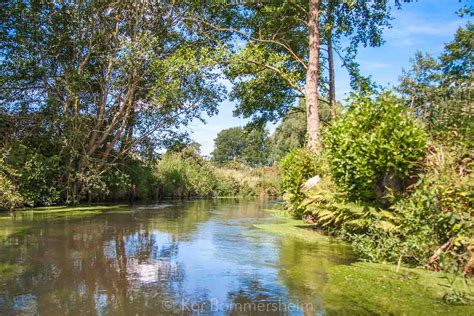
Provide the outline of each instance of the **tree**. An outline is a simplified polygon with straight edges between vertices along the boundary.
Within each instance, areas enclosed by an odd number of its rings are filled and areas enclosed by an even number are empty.
[[[276,122],[297,105],[297,98],[305,98],[306,103],[308,146],[315,147],[318,139],[320,122],[319,111],[319,101],[325,99],[325,76],[324,78],[325,57],[319,53],[325,43],[329,43],[324,38],[325,34],[334,34],[335,40],[340,36],[350,36],[352,42],[345,53],[340,49],[336,50],[344,59],[344,63],[354,78],[358,72],[357,64],[353,61],[359,44],[380,45],[380,29],[388,25],[389,8],[386,2],[369,3],[365,2],[359,3],[311,0],[285,1],[277,5],[270,3],[247,3],[238,5],[231,9],[225,6],[218,18],[197,21],[210,32],[230,34],[225,43],[230,46],[231,52],[224,71],[233,84],[231,99],[239,101],[235,114],[253,118],[254,123],[262,124],[269,121]],[[324,28],[333,29],[340,21],[344,21],[340,29],[327,33]],[[328,3],[332,4],[329,9],[334,11],[334,17],[328,20]],[[332,93],[334,96],[334,77],[332,72]],[[329,46],[335,41],[331,39]],[[363,80],[353,80],[359,83]]]
[[[411,67],[408,71],[403,71],[398,89],[404,99],[406,104],[414,109],[418,116],[424,120],[433,136],[444,142],[450,142],[454,138],[459,140],[463,138],[469,139],[472,134],[472,79],[473,74],[472,61],[474,57],[474,46],[473,42],[474,26],[471,22],[464,27],[458,28],[453,41],[445,45],[445,49],[438,60],[428,55],[423,55],[420,51],[416,54]]]
[[[268,163],[269,149],[269,140],[267,135],[267,131],[258,129],[250,130],[239,127],[230,128],[222,130],[214,141],[214,150],[212,153],[212,159],[219,163],[223,163],[227,161],[240,161],[252,167],[261,166]]]
[[[50,141],[60,157],[60,164],[66,170],[58,179],[63,179],[64,197],[67,202],[77,202],[91,184],[122,158],[133,152],[138,153],[150,146],[159,147],[165,139],[173,137],[180,133],[178,128],[204,112],[214,114],[223,88],[216,83],[214,56],[220,53],[216,42],[199,35],[198,29],[182,16],[195,13],[194,4],[175,3],[171,4],[156,0],[111,2],[101,0],[59,2],[15,1],[3,3],[0,15],[0,111],[8,121],[9,128],[19,137],[25,132],[24,127],[39,126],[53,137]]]
[[[349,72],[351,80],[351,86],[355,89],[359,89],[366,90],[371,88],[370,80],[361,75],[359,69],[359,64],[355,61],[359,45],[377,47],[383,44],[382,32],[385,27],[390,27],[390,9],[384,1],[375,1],[371,7],[367,6],[366,4],[354,1],[348,1],[344,2],[335,0],[329,0],[323,3],[322,25],[323,35],[323,44],[327,45],[321,49],[327,52],[328,74],[328,84],[327,99],[332,108],[332,116],[336,116],[337,108],[335,96],[335,88],[334,55],[338,55]],[[341,38],[345,38],[348,43],[346,47],[341,47]],[[399,3],[395,0],[395,5],[399,8]]]
[[[282,120],[282,121],[273,134],[270,139],[271,145],[271,161],[275,162],[279,161],[289,152],[294,149],[304,147],[306,140],[306,116],[303,102],[300,102],[300,107],[288,113]]]

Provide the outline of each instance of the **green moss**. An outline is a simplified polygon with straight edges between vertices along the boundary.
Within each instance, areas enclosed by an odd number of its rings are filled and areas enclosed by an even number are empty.
[[[395,265],[390,265],[358,262],[351,265],[338,265],[331,267],[328,271],[329,279],[323,294],[323,299],[329,310],[342,304],[352,306],[354,313],[374,313],[404,315],[465,315],[472,314],[474,305],[448,305],[443,302],[442,298],[446,290],[448,283],[444,274],[418,269],[410,269],[402,268],[397,274]],[[472,291],[460,281],[455,285],[458,289],[466,291],[472,296]]]
[[[26,217],[28,218],[37,216],[58,217],[81,217],[86,216],[97,215],[107,211],[111,211],[122,210],[126,208],[126,205],[118,205],[106,206],[102,205],[98,206],[75,206],[71,207],[65,206],[43,207],[36,208],[30,209],[26,209],[20,210],[15,213],[16,216],[24,218]]]
[[[0,281],[3,280],[5,280],[13,277],[21,273],[23,270],[21,266],[17,265],[2,263],[0,263]]]
[[[27,227],[22,227],[14,226],[16,227],[10,226],[0,226],[0,240],[8,237],[11,235],[18,233],[24,232],[29,228]]]

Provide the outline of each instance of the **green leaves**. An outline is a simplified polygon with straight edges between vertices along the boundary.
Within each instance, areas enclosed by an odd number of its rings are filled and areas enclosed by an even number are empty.
[[[305,208],[302,203],[306,196],[302,188],[302,184],[307,180],[316,175],[316,169],[315,160],[311,151],[305,148],[298,148],[289,152],[281,161],[279,167],[281,178],[281,186],[284,193],[284,197],[287,208],[293,215],[301,216]]]
[[[269,162],[269,139],[266,130],[256,129],[251,130],[246,128],[236,127],[222,130],[214,141],[214,150],[212,153],[212,159],[217,163],[222,164],[231,161],[238,161],[252,167],[267,165]]]
[[[426,135],[416,120],[406,111],[405,107],[397,102],[396,98],[388,93],[384,93],[373,99],[366,96],[354,97],[347,113],[339,118],[330,125],[323,134],[323,141],[330,164],[333,178],[342,190],[349,192],[354,198],[369,201],[381,201],[389,190],[402,191],[410,176],[415,172],[417,164],[423,157],[426,146]]]

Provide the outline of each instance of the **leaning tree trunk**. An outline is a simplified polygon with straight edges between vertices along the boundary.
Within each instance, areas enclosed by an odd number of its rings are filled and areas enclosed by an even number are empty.
[[[319,0],[309,0],[309,56],[306,80],[306,90],[305,92],[307,116],[307,124],[308,146],[311,150],[316,151],[319,142],[320,122],[318,106],[318,79],[319,57],[319,52],[320,40],[318,26],[318,21],[319,7],[318,9]]]

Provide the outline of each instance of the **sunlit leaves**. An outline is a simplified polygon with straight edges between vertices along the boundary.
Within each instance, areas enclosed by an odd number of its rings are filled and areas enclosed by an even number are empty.
[[[426,145],[426,135],[417,122],[394,97],[389,94],[385,93],[373,99],[366,97],[358,97],[352,100],[351,106],[345,115],[335,121],[324,133],[324,144],[328,154],[333,178],[342,189],[351,193],[354,197],[369,200],[383,198],[387,186],[399,191],[403,189],[404,182],[414,173],[417,164],[423,156]]]

